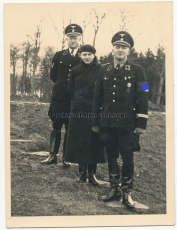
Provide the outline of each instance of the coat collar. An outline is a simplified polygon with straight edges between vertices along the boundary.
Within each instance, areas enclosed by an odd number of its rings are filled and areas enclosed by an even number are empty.
[[[91,65],[88,65],[83,62],[82,59],[80,59],[81,63],[82,66],[85,67],[90,67],[88,66],[92,67],[96,67],[97,63],[98,65],[98,60],[96,56],[95,56],[93,61]]]
[[[125,63],[120,69],[118,73],[122,75],[129,73],[130,73],[131,67],[131,63],[127,60]],[[114,63],[112,62],[111,64],[107,66],[107,73],[108,73],[113,76],[115,76],[115,73],[116,69],[114,67]]]
[[[69,48],[65,50],[63,50],[62,54],[63,60],[66,60],[70,62],[70,63],[79,61],[80,59],[79,54],[78,56],[79,53],[77,49],[77,52],[74,57],[72,57],[69,51]]]

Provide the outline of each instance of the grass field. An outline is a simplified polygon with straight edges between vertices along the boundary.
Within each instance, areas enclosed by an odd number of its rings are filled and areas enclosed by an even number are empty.
[[[133,199],[149,207],[149,210],[139,209],[130,210],[123,208],[114,208],[106,206],[103,202],[99,201],[98,197],[105,194],[110,189],[100,185],[98,186],[93,186],[89,184],[77,184],[76,180],[78,176],[78,165],[73,165],[67,169],[62,167],[61,164],[53,165],[41,165],[40,163],[45,157],[29,154],[34,151],[49,151],[49,142],[51,123],[47,116],[48,104],[34,103],[11,102],[11,139],[21,139],[32,140],[32,143],[11,142],[11,216],[54,216],[77,215],[107,215],[152,214],[166,214],[166,158],[165,145],[166,141],[165,134],[165,114],[161,112],[149,111],[149,119],[146,133],[140,137],[141,151],[134,153],[135,159],[134,188],[132,195]],[[107,164],[99,164],[97,176],[100,180],[108,181],[108,169]],[[61,162],[61,148],[58,158],[58,162]]]

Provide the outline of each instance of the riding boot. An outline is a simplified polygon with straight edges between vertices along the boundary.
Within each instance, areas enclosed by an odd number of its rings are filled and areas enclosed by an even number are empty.
[[[133,156],[133,152],[129,152],[125,153],[121,153],[123,162],[122,169],[122,183],[123,199],[123,203],[129,208],[133,208],[134,206],[134,202],[131,197],[131,193],[133,188],[133,179],[134,167]]]
[[[98,185],[98,182],[96,176],[95,177],[96,172],[97,164],[88,164],[88,168],[89,178],[89,183],[93,184],[94,185]]]
[[[86,183],[86,177],[87,169],[87,165],[83,164],[79,164],[79,172],[80,176],[78,180],[76,181],[79,183]]]
[[[63,148],[63,153],[62,158],[63,166],[65,167],[69,167],[70,165],[70,163],[65,161],[65,152],[66,142],[67,134],[67,130],[66,130],[64,135]]]
[[[57,156],[56,156],[58,152],[60,144],[61,136],[61,131],[59,130],[54,129],[51,131],[50,142],[50,153],[46,160],[41,161],[42,164],[57,164]]]
[[[108,155],[108,161],[109,173],[109,177],[111,189],[109,193],[105,196],[102,196],[101,199],[102,200],[106,202],[114,200],[118,200],[118,202],[121,198],[121,191],[120,174],[120,170],[116,156],[114,159],[113,157]]]

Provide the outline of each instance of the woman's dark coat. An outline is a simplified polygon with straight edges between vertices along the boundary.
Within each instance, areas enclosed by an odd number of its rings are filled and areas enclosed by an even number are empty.
[[[92,111],[92,107],[94,88],[97,74],[101,66],[101,65],[96,63],[96,58],[91,66],[87,65],[83,62],[77,66],[72,69],[71,74],[69,80],[68,90],[71,97],[71,109],[70,114],[69,125],[67,138],[66,149],[66,153],[65,160],[69,162],[77,163],[81,164],[100,163],[105,163],[106,159],[103,146],[99,138],[97,133],[92,132],[91,117],[82,117],[89,115]]]

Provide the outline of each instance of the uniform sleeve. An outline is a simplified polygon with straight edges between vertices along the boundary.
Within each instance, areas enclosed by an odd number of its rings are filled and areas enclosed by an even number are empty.
[[[92,111],[93,115],[94,113],[94,118],[93,116],[91,123],[92,121],[92,126],[96,126],[99,125],[99,117],[98,115],[100,111],[101,106],[102,108],[103,98],[103,90],[102,73],[102,69],[100,69],[99,73],[98,73],[95,85],[93,100]]]
[[[68,92],[71,98],[75,97],[74,96],[75,90],[75,84],[74,79],[75,73],[73,69],[72,68],[70,75],[68,85]]]
[[[143,66],[139,66],[136,77],[136,93],[137,109],[136,113],[137,113],[136,123],[136,127],[139,128],[146,129],[148,116],[148,95],[149,85],[148,85],[144,70],[142,67]]]
[[[58,53],[55,53],[55,54],[52,60],[52,66],[50,70],[50,79],[55,83],[57,79],[58,75],[59,60],[58,59]]]

